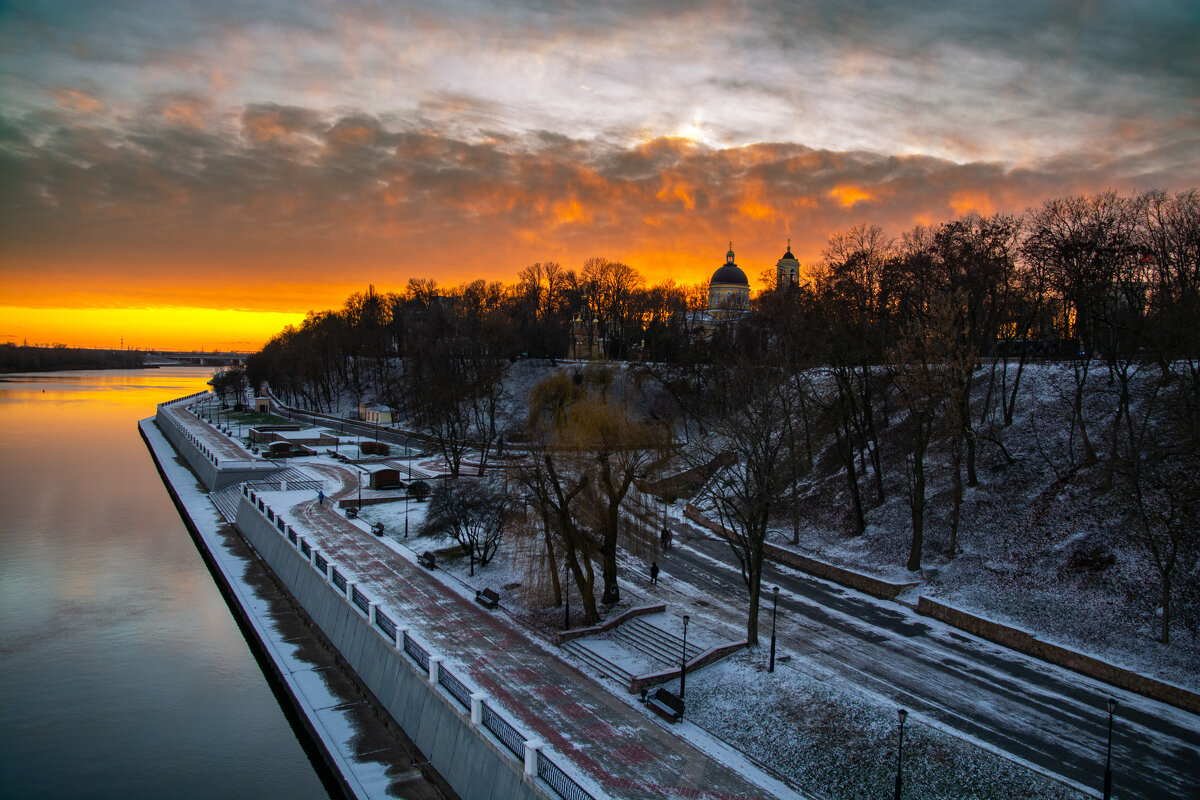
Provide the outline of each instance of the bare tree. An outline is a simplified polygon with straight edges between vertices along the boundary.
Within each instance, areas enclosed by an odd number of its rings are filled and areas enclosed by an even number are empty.
[[[470,559],[470,574],[474,575],[476,561],[482,567],[487,565],[500,546],[504,528],[511,509],[511,500],[502,483],[492,480],[463,480],[450,482],[442,482],[433,490],[426,517],[418,535],[449,533],[456,539]]]
[[[711,415],[705,423],[706,433],[692,437],[698,464],[721,463],[722,467],[710,482],[706,498],[723,528],[739,568],[749,599],[746,628],[748,645],[757,645],[762,573],[768,524],[775,509],[781,505],[792,480],[788,462],[787,431],[781,420],[792,411],[785,402],[790,393],[780,390],[780,383],[791,380],[790,376],[767,366],[737,358],[713,366],[710,384],[713,402]]]
[[[963,362],[959,351],[963,348],[955,315],[960,302],[944,294],[933,298],[928,314],[913,319],[907,324],[891,358],[894,381],[899,393],[901,405],[906,412],[905,431],[908,448],[906,457],[909,473],[909,502],[911,513],[912,536],[907,569],[913,571],[920,570],[923,548],[927,482],[925,461],[942,409],[953,392],[950,386],[954,380],[953,369],[946,364]]]

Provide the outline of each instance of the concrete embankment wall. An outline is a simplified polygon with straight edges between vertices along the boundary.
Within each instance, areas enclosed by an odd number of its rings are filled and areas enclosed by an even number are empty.
[[[168,416],[156,415],[155,422],[159,429],[199,478],[207,490],[214,491],[245,481],[263,479],[284,469],[268,462],[238,462],[224,464],[200,441],[191,436],[189,432],[175,424]]]
[[[207,540],[175,486],[163,461],[168,455],[165,447],[161,453],[143,427],[148,420],[139,424],[139,431],[167,491],[218,589],[230,610],[232,617],[245,638],[292,728],[305,730],[307,737],[297,737],[317,769],[318,775],[332,796],[351,798],[361,796],[348,781],[341,764],[331,751],[322,745],[322,738],[290,685],[285,673],[273,659],[267,637],[243,603],[240,591],[227,575],[216,546]]]
[[[324,576],[309,559],[317,556],[305,554],[276,530],[274,525],[243,494],[238,508],[237,526],[307,612],[369,690],[463,800],[545,800],[551,796],[525,775],[524,766],[476,723],[469,712],[459,708],[430,677],[409,660],[371,621],[327,580],[334,568],[350,577],[352,568],[330,564]],[[403,622],[399,622],[398,638],[403,639]]]
[[[1200,695],[1180,687],[1147,677],[1097,659],[1039,639],[1030,633],[979,617],[928,598],[922,595],[918,600],[918,613],[934,618],[985,639],[1130,691],[1200,714]]]
[[[216,462],[201,451],[198,445],[190,439],[185,431],[160,415],[156,415],[155,423],[159,429],[176,450],[185,460],[200,480],[207,490],[212,491],[217,482],[218,470]]]

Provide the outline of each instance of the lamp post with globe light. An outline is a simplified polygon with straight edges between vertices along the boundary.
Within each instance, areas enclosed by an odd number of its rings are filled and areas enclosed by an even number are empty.
[[[772,591],[773,595],[772,629],[770,647],[770,660],[768,672],[773,673],[775,664],[776,646],[776,622],[779,591],[779,587],[775,586]]]
[[[1111,766],[1112,737],[1113,729],[1113,718],[1117,703],[1116,699],[1110,698],[1107,702],[1107,708],[1109,716],[1108,725],[1108,739],[1106,755],[1106,764],[1104,776],[1103,793],[1104,800],[1108,800],[1111,796],[1111,785],[1112,781]]]
[[[680,698],[681,700],[685,697],[686,681],[687,653],[686,647],[687,641],[687,631],[690,618],[688,614],[683,614],[683,634],[682,645],[680,687]]]
[[[895,800],[901,800],[902,782],[902,762],[904,726],[908,712],[904,709],[898,709],[899,729],[899,744],[898,749],[897,772],[895,783]]]

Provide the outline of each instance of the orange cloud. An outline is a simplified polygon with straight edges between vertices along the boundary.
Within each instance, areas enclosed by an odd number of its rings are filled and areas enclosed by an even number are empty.
[[[867,202],[875,200],[875,196],[863,189],[852,186],[845,185],[837,186],[830,191],[829,195],[844,207],[849,208],[854,206],[860,202]]]
[[[240,114],[241,135],[228,135],[224,120],[185,135],[161,124],[163,117],[204,122],[200,107],[182,103],[144,110],[153,120],[130,119],[129,130],[79,126],[9,153],[13,178],[0,184],[0,275],[4,304],[29,308],[235,308],[250,312],[295,313],[339,306],[347,294],[373,283],[379,291],[401,291],[410,277],[431,277],[443,285],[478,279],[510,281],[531,262],[553,260],[576,269],[589,257],[602,256],[628,263],[652,283],[672,279],[684,285],[706,280],[722,262],[728,239],[734,239],[738,262],[753,282],[780,257],[791,235],[793,251],[807,269],[817,263],[830,234],[866,222],[899,235],[917,222],[934,223],[966,210],[1019,212],[1047,196],[1106,187],[1084,174],[1039,174],[980,164],[851,152],[836,153],[780,143],[719,150],[666,138],[624,146],[555,136],[521,139],[499,135],[468,141],[443,132],[402,127],[359,113],[338,119],[303,108],[251,105]],[[72,320],[57,313],[46,318],[66,328]],[[36,340],[75,342],[49,334]],[[258,317],[230,317],[234,326]]]
[[[693,195],[685,184],[677,180],[672,180],[668,177],[664,175],[663,186],[657,193],[656,197],[664,202],[668,202],[673,198],[682,202],[687,211],[695,209],[695,201]]]
[[[578,201],[573,197],[565,201],[556,202],[553,206],[553,211],[558,222],[564,224],[576,222],[590,222],[592,218],[591,214],[585,211]]]
[[[987,191],[969,190],[963,190],[952,193],[948,201],[956,216],[963,216],[973,211],[983,216],[988,216],[995,213],[995,208]]]
[[[162,118],[171,124],[180,125],[199,130],[203,128],[208,122],[207,116],[211,109],[208,102],[190,98],[174,98],[161,109]]]
[[[59,106],[67,110],[78,113],[87,114],[98,111],[104,107],[98,99],[87,93],[76,89],[61,89],[54,95]]]

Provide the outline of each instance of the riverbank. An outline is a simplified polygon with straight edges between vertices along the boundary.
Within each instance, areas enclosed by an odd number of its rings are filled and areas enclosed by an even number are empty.
[[[130,350],[113,350],[82,348],[71,348],[58,346],[44,347],[9,344],[0,344],[0,374],[67,371],[76,370],[140,369],[156,366],[145,364],[145,352]]]
[[[306,749],[331,794],[355,799],[402,797],[406,800],[449,800],[455,796],[393,723],[378,716],[368,695],[298,605],[257,558],[245,541],[221,518],[192,472],[177,459],[175,450],[149,418],[139,422],[139,431],[181,516],[232,611],[290,720],[308,741]]]

